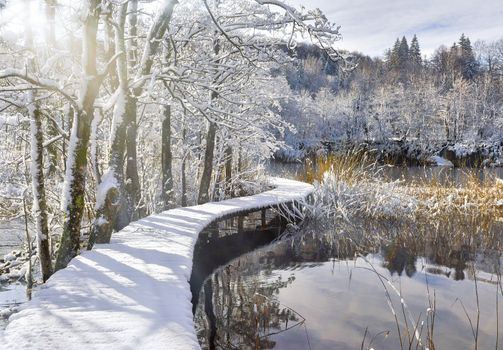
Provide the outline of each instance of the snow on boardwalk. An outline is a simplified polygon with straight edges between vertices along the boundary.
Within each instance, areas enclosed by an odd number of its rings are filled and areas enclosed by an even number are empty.
[[[312,186],[296,181],[275,178],[271,181],[276,188],[260,194],[186,208],[178,208],[145,218],[130,225],[114,235],[111,244],[98,245],[91,251],[84,252],[72,261],[67,268],[56,273],[17,314],[13,315],[0,343],[1,349],[60,349],[64,350],[83,349],[198,349],[199,345],[194,329],[189,281],[191,272],[193,251],[198,235],[208,224],[221,217],[247,210],[259,209],[304,198],[312,192]]]

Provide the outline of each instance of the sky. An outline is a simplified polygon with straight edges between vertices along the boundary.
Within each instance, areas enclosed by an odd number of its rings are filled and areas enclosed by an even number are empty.
[[[285,0],[295,6],[303,5],[307,8],[320,8],[327,16],[329,20],[341,26],[342,40],[337,43],[337,47],[353,51],[358,51],[371,56],[382,56],[387,49],[392,47],[397,37],[406,36],[409,42],[414,34],[417,34],[423,55],[429,56],[441,45],[451,46],[464,32],[474,42],[479,39],[491,41],[503,38],[503,0]],[[43,17],[42,9],[34,8],[33,14],[39,14],[39,19]],[[20,18],[18,25],[22,28],[25,18]],[[10,14],[5,14],[2,18],[12,20]],[[38,16],[33,16],[32,20],[36,20]],[[11,5],[18,2],[10,1]]]
[[[423,55],[430,55],[441,45],[451,46],[464,33],[471,39],[472,43],[479,39],[490,41],[503,38],[503,0],[287,0],[294,5],[303,5],[307,8],[320,8],[326,15],[329,20],[341,26],[343,40],[337,43],[338,47],[354,51],[358,51],[371,56],[382,56],[386,49],[392,47],[397,37],[406,36],[409,42],[414,34],[417,34]]]

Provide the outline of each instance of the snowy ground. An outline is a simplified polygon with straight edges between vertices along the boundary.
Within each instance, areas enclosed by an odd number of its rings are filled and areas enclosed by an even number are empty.
[[[168,349],[199,349],[193,323],[190,287],[188,282],[191,274],[193,249],[199,233],[210,223],[220,217],[246,210],[263,208],[305,197],[313,191],[312,186],[301,182],[276,178],[271,180],[277,188],[257,195],[185,208],[178,208],[145,218],[132,224],[115,235],[111,244],[100,245],[74,259],[67,268],[58,272],[37,292],[32,301],[24,305],[21,311],[11,317],[9,325],[1,336],[0,342],[5,348],[30,349]]]

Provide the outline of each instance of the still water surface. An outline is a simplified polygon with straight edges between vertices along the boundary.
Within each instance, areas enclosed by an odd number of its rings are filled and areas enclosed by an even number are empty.
[[[468,178],[474,176],[482,180],[492,176],[495,176],[503,179],[503,167],[489,168],[452,168],[448,167],[406,166],[378,166],[375,171],[375,175],[391,181],[397,180],[401,180],[406,182],[426,180],[434,178],[444,182],[449,182],[460,185],[464,184]],[[271,161],[266,165],[266,171],[275,176],[285,177],[295,179],[300,179],[304,178],[306,168],[303,163],[286,163]]]
[[[327,228],[290,240],[279,242],[240,257],[216,270],[206,281],[200,295],[195,315],[199,339],[204,349],[409,349],[462,349],[473,349],[476,342],[479,349],[503,349],[503,311],[500,305],[503,294],[501,278],[503,226],[495,226],[491,235],[497,241],[474,242],[464,227],[455,227],[459,232],[450,235],[434,223],[414,223],[414,227],[402,228],[390,223],[376,230],[354,227],[343,245],[334,233],[336,228]],[[458,169],[435,167],[382,167],[377,175],[389,180],[415,181],[432,178],[462,186],[468,177],[474,175],[482,180],[489,176],[503,177],[503,169]],[[271,162],[266,170],[276,176],[303,178],[304,164],[286,164]],[[359,237],[366,237],[366,243],[355,242]],[[374,233],[381,239],[371,240]]]
[[[436,349],[472,349],[475,342],[468,315],[476,328],[477,316],[477,292],[480,314],[477,340],[479,349],[496,349],[496,338],[503,342],[503,330],[496,322],[503,320],[503,311],[500,306],[502,295],[498,274],[501,262],[501,252],[464,252],[444,253],[448,257],[447,266],[436,263],[431,247],[423,251],[427,256],[420,256],[402,246],[385,246],[361,257],[341,257],[337,249],[326,240],[310,235],[294,243],[290,241],[282,242],[248,254],[217,270],[207,281],[196,314],[200,340],[204,348],[235,349],[400,349],[399,332],[405,349],[411,341],[414,349],[420,341],[419,348],[427,348],[428,328],[434,317],[433,341]],[[415,337],[413,330],[417,323],[419,337]],[[399,330],[391,306],[397,315]],[[204,298],[209,291],[211,298]]]

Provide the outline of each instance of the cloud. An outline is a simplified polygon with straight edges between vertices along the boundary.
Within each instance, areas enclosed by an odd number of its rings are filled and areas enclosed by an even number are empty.
[[[325,13],[330,20],[340,25],[343,39],[339,46],[346,49],[359,51],[373,56],[382,55],[386,49],[392,46],[396,38],[404,35],[410,40],[413,34],[417,33],[423,54],[430,55],[440,45],[450,46],[463,33],[469,36],[473,42],[478,39],[490,41],[503,37],[503,0],[487,0],[478,2],[471,0],[332,0],[288,0],[295,5],[302,4],[308,8],[318,7]]]

